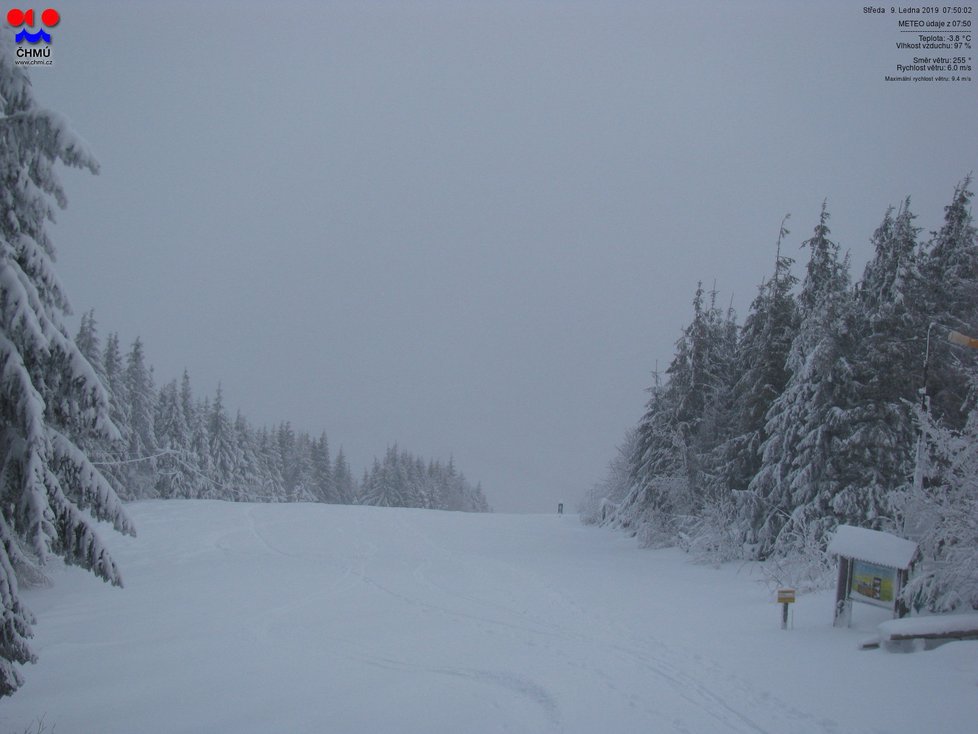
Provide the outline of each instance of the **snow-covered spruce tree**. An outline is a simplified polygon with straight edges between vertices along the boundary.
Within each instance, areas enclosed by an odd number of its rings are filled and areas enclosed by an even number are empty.
[[[623,502],[617,518],[625,528],[637,522],[645,543],[657,545],[675,543],[685,522],[702,508],[710,481],[709,455],[722,440],[722,415],[715,410],[728,386],[737,330],[730,314],[725,318],[716,306],[715,291],[708,308],[705,304],[705,294],[700,283],[693,299],[693,319],[677,343],[677,351],[667,370],[668,382],[664,388],[653,387],[645,415],[639,424],[635,453],[632,460],[633,489]]]
[[[416,507],[420,506],[416,492],[418,487],[412,487],[408,480],[407,472],[399,454],[397,444],[387,449],[383,461],[375,459],[358,502],[360,504],[387,507]]]
[[[372,466],[370,470],[364,469],[363,474],[359,483],[354,503],[358,505],[374,505],[380,499],[380,495],[376,490],[375,483],[380,475],[380,463],[378,458],[374,457]]]
[[[192,497],[202,499],[220,499],[220,485],[214,483],[208,423],[211,413],[211,407],[209,399],[205,397],[202,401],[195,402],[192,410],[188,415],[190,425],[191,443],[191,449],[198,472],[194,479]]]
[[[404,453],[401,460],[407,466],[412,463],[414,468],[407,471],[408,483],[416,487],[415,494],[408,494],[418,506],[430,509],[450,510],[468,512],[491,512],[480,484],[472,486],[461,471],[456,470],[453,457],[446,466],[436,461],[428,462],[427,467],[421,458],[412,458],[410,454]]]
[[[450,456],[447,464],[443,468],[439,462],[431,462],[429,466],[429,474],[432,478],[437,488],[433,495],[433,502],[431,506],[437,509],[460,509],[455,498],[462,492],[466,482],[463,475],[458,471],[454,461],[454,456]]]
[[[877,529],[888,523],[888,495],[909,480],[912,473],[916,440],[913,407],[923,356],[923,337],[927,328],[920,299],[915,297],[919,290],[917,229],[913,224],[914,217],[906,199],[894,216],[891,208],[873,235],[874,257],[867,265],[856,295],[853,316],[848,326],[846,359],[850,368],[851,388],[845,403],[837,405],[834,459],[838,469],[831,509],[839,522]]]
[[[296,434],[289,421],[279,425],[276,436],[278,452],[277,461],[283,483],[283,495],[281,499],[288,502],[310,501],[314,499],[311,492],[312,474],[309,440],[305,434]]]
[[[469,483],[464,474],[455,468],[454,460],[450,459],[449,463],[446,467],[437,462],[430,464],[426,472],[423,462],[418,459],[418,466],[428,484],[439,486],[439,490],[435,496],[441,498],[437,504],[433,503],[426,505],[433,509],[439,509],[469,512],[489,512],[490,508],[485,498],[480,484],[473,486]]]
[[[276,466],[282,482],[282,501],[294,501],[297,487],[299,483],[299,473],[296,460],[295,435],[290,422],[282,422],[278,427],[274,436],[275,444]]]
[[[448,488],[442,485],[433,471],[435,462],[429,462],[426,466],[424,461],[419,457],[413,457],[407,468],[407,481],[410,488],[410,493],[419,508],[431,509],[439,507],[440,498],[446,496],[443,490]],[[459,502],[465,501],[463,497],[459,496]]]
[[[101,353],[94,314],[95,310],[91,309],[82,315],[78,332],[75,338],[75,342],[79,350],[100,377],[102,377]]]
[[[715,289],[711,294],[711,306],[707,313],[707,332],[705,336],[709,351],[705,360],[708,372],[706,386],[708,397],[703,407],[696,438],[697,451],[700,455],[701,486],[705,495],[710,499],[719,494],[729,495],[729,486],[724,482],[718,480],[721,468],[722,446],[734,433],[734,388],[742,370],[738,357],[739,328],[737,324],[735,312],[731,304],[724,316],[716,305],[717,293]]]
[[[930,321],[940,326],[973,334],[978,328],[978,235],[971,212],[972,193],[969,189],[972,180],[970,175],[955,188],[951,203],[945,209],[944,223],[939,231],[933,233],[921,261],[922,284],[920,298]],[[933,414],[950,428],[961,430],[967,421],[966,401],[971,387],[970,377],[978,362],[978,351],[951,349],[940,339],[932,341],[932,348],[939,350],[932,354],[928,390]]]
[[[12,694],[23,682],[16,665],[35,660],[29,644],[33,619],[20,600],[18,582],[40,576],[40,567],[53,555],[90,570],[108,582],[121,585],[120,572],[93,528],[91,516],[111,522],[119,532],[135,532],[113,489],[78,446],[79,437],[93,433],[110,438],[117,434],[109,416],[108,396],[97,375],[61,323],[69,305],[53,267],[54,248],[45,228],[57,208],[67,204],[54,167],[58,162],[96,172],[98,163],[61,117],[36,105],[27,73],[12,63],[13,54],[4,41],[0,43],[0,256],[0,696]]]
[[[356,483],[345,456],[344,450],[341,445],[333,465],[333,480],[336,490],[339,504],[355,504],[358,491]]]
[[[101,361],[101,369],[97,370],[109,395],[109,416],[118,433],[118,439],[103,442],[102,450],[97,453],[98,464],[106,477],[121,497],[126,498],[130,496],[127,492],[128,474],[128,451],[130,431],[130,418],[119,338],[117,333],[110,333],[107,338]]]
[[[279,470],[277,443],[268,429],[263,427],[258,431],[255,441],[255,452],[257,471],[257,478],[259,489],[259,497],[266,502],[278,502],[284,500],[284,483]]]
[[[784,219],[780,228],[774,272],[770,279],[760,287],[741,330],[737,348],[738,373],[731,402],[731,435],[718,450],[721,458],[717,472],[719,480],[736,494],[743,495],[761,465],[761,447],[768,437],[765,426],[767,413],[776,398],[783,392],[789,377],[786,363],[791,344],[798,328],[798,311],[793,292],[798,280],[791,273],[792,260],[782,254],[781,245],[788,232]],[[742,510],[751,522],[755,519],[752,509],[746,506]]]
[[[293,501],[310,502],[319,501],[316,493],[312,459],[313,455],[312,448],[313,442],[308,433],[300,432],[296,437],[295,461],[297,462],[297,475],[298,479],[295,494]]]
[[[404,451],[399,451],[396,445],[388,448],[382,461],[375,458],[370,471],[365,471],[356,504],[390,507],[404,507],[472,512],[489,512],[489,506],[479,485],[473,487],[466,479],[462,473],[457,471],[452,460],[445,466],[437,462],[426,462]],[[334,469],[336,479],[345,484],[348,472],[340,449]]]
[[[195,476],[194,459],[191,450],[191,434],[177,382],[174,380],[159,389],[154,422],[154,432],[159,452],[155,465],[155,495],[161,498],[193,498]]]
[[[329,451],[328,439],[324,431],[318,440],[311,443],[312,478],[313,486],[313,492],[318,502],[333,503],[338,502],[333,481],[333,474]]]
[[[904,590],[904,600],[918,610],[927,609],[937,612],[945,612],[964,607],[978,609],[978,412],[971,410],[963,431],[953,430],[918,411],[917,416],[925,428],[930,457],[924,482],[919,487],[910,482],[894,496],[894,502],[904,517],[903,533],[919,543],[923,557],[921,567]]]
[[[125,443],[119,438],[108,439],[103,436],[89,435],[78,437],[78,445],[100,470],[103,476],[121,497],[125,473]],[[82,316],[79,330],[75,338],[76,344],[83,355],[92,366],[109,393],[109,415],[117,429],[121,430],[117,417],[123,414],[118,409],[118,398],[111,391],[109,378],[105,370],[105,362],[101,349],[93,309]],[[118,341],[110,341],[106,348],[107,355],[110,347],[117,347]],[[117,348],[114,354],[118,357]]]
[[[124,375],[124,394],[128,408],[129,429],[126,485],[123,489],[127,498],[144,498],[153,496],[155,481],[155,459],[157,448],[154,430],[154,416],[157,399],[151,369],[146,365],[145,356],[141,339],[137,338],[133,343],[127,359]]]
[[[846,357],[847,324],[852,312],[852,293],[849,286],[848,261],[840,257],[838,246],[829,239],[828,208],[824,205],[812,238],[804,243],[812,252],[799,298],[800,328],[792,343],[787,361],[790,377],[784,391],[770,407],[765,427],[768,437],[762,448],[762,466],[749,487],[754,505],[758,509],[757,536],[759,556],[763,557],[773,552],[786,553],[818,542],[837,522],[831,511],[831,502],[838,489],[837,438],[840,430],[839,421],[844,419],[838,408],[846,403],[851,386],[851,373]]]
[[[614,521],[618,511],[631,488],[630,461],[635,452],[638,433],[637,428],[627,430],[614,458],[609,463],[606,476],[589,490],[577,507],[581,520],[586,524],[602,524]]]
[[[454,463],[454,457],[450,457],[448,464],[443,467],[439,462],[431,461],[427,467],[419,466],[418,483],[420,485],[418,495],[427,507],[438,509],[464,509],[464,478],[457,470]]]
[[[238,487],[242,460],[233,426],[223,404],[223,392],[219,384],[208,420],[208,443],[210,454],[211,480],[215,487],[215,498],[229,500],[240,499]]]
[[[237,452],[240,457],[238,476],[238,497],[240,501],[253,502],[269,501],[264,491],[264,482],[262,476],[262,468],[259,458],[259,451],[255,433],[242,413],[238,410],[234,423],[234,433],[237,444]]]
[[[688,452],[683,434],[676,426],[670,392],[660,384],[659,372],[655,370],[653,386],[649,389],[650,396],[645,412],[637,427],[629,462],[630,490],[621,503],[614,517],[615,524],[633,534],[643,533],[643,541],[652,544],[665,544],[672,541],[674,534],[672,523],[672,508],[678,506],[683,498],[689,497],[689,474],[686,467]]]
[[[696,489],[696,504],[692,512],[679,522],[678,544],[698,560],[719,563],[740,556],[744,531],[737,522],[736,496],[723,476],[725,465],[724,447],[736,432],[735,409],[735,386],[742,373],[742,366],[738,359],[738,328],[733,307],[729,307],[724,318],[716,305],[716,291],[711,294],[711,307],[708,312],[709,365],[708,396],[694,441],[699,476]]]
[[[470,487],[467,491],[466,511],[477,512],[483,512],[487,513],[493,511],[486,498],[480,481],[473,488]]]

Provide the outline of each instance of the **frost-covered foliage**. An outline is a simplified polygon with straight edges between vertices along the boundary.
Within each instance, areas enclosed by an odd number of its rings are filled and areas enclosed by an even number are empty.
[[[488,512],[489,508],[480,485],[473,487],[455,467],[453,459],[446,465],[436,462],[428,462],[398,449],[396,445],[387,450],[383,461],[375,460],[370,471],[365,473],[357,500],[358,504],[391,507],[402,507],[479,512]]]
[[[773,274],[759,289],[740,333],[736,353],[730,411],[730,436],[719,446],[715,460],[717,466],[716,481],[736,495],[745,491],[761,466],[761,447],[767,439],[767,414],[775,400],[784,390],[790,375],[786,362],[798,325],[799,318],[796,300],[792,292],[798,281],[790,272],[793,260],[783,255],[781,249],[784,238],[790,233],[786,227],[787,215],[780,226]]]
[[[11,694],[23,682],[16,664],[35,660],[28,642],[32,620],[18,594],[18,583],[41,577],[41,568],[52,555],[86,568],[111,584],[122,585],[121,574],[95,531],[92,518],[108,521],[121,533],[135,532],[116,494],[84,450],[94,440],[119,438],[110,417],[108,393],[86,354],[67,334],[62,320],[69,303],[53,267],[55,250],[46,225],[67,202],[54,167],[59,163],[98,172],[95,159],[59,116],[36,105],[28,76],[12,63],[13,53],[0,40],[0,616],[0,696]],[[91,341],[84,348],[92,354]]]
[[[860,286],[856,292],[844,349],[851,376],[847,390],[840,402],[840,417],[836,455],[838,485],[832,495],[831,507],[834,514],[849,524],[878,529],[887,521],[887,495],[913,473],[915,433],[912,414],[912,399],[920,379],[920,371],[912,369],[913,364],[922,364],[923,354],[921,335],[926,335],[927,327],[918,296],[922,286],[919,271],[920,249],[908,198],[893,216],[892,208],[886,212],[883,222],[873,235],[874,257],[866,266]]]
[[[921,412],[917,412],[927,441],[927,466],[920,486],[908,485],[892,498],[903,520],[901,529],[906,536],[918,542],[923,555],[922,567],[904,590],[905,600],[915,608],[941,612],[964,607],[978,609],[978,414],[971,410],[966,427],[960,432],[935,423]]]
[[[826,550],[825,527],[821,522],[809,522],[804,514],[800,514],[784,524],[782,531],[782,543],[777,552],[768,556],[761,569],[770,588],[794,588],[802,593],[831,587],[836,581],[837,561]]]
[[[286,421],[273,428],[254,428],[239,410],[232,419],[220,385],[213,397],[195,398],[188,373],[155,389],[141,340],[137,338],[123,358],[117,334],[110,334],[102,350],[93,313],[84,315],[77,339],[108,389],[110,414],[120,430],[113,439],[92,439],[89,451],[123,499],[170,498],[211,499],[254,502],[318,502],[336,504],[365,503],[480,511],[489,509],[479,485],[473,488],[453,466],[443,467],[436,462],[426,469],[423,477],[412,469],[410,489],[403,489],[401,481],[381,481],[369,472],[362,488],[354,478],[342,447],[331,457],[330,444],[325,432],[317,438],[295,429]]]
[[[915,602],[938,610],[977,603],[974,568],[978,567],[974,470],[978,463],[972,456],[978,435],[973,414],[978,352],[948,343],[949,328],[978,335],[978,238],[972,218],[970,176],[955,188],[941,228],[921,243],[909,199],[888,210],[871,239],[875,250],[858,283],[851,284],[848,258],[830,237],[828,208],[824,205],[812,236],[802,244],[810,254],[800,289],[781,250],[788,232],[782,222],[774,273],[762,286],[741,329],[697,288],[691,324],[683,330],[663,385],[656,376],[644,414],[635,431],[625,473],[619,460],[612,462],[608,479],[590,492],[581,508],[584,522],[609,521],[651,545],[678,545],[704,561],[717,562],[736,557],[769,559],[772,575],[799,588],[826,584],[826,541],[838,524],[903,531],[921,539],[927,570],[911,587]],[[940,426],[928,432],[926,481],[912,491],[920,424]],[[927,343],[931,346],[926,389],[931,398],[926,415],[918,411]],[[615,490],[612,512],[602,501]]]
[[[756,539],[762,557],[776,550],[782,554],[793,550],[794,526],[820,526],[824,534],[833,528],[835,523],[829,505],[839,485],[840,468],[837,464],[839,423],[843,418],[852,375],[845,349],[852,304],[846,261],[840,258],[838,245],[829,239],[828,212],[824,205],[812,238],[805,242],[811,253],[799,298],[800,324],[785,362],[790,376],[784,389],[769,408],[765,427],[768,437],[761,447],[761,466],[749,486],[752,502],[762,510],[757,520]]]
[[[578,506],[579,518],[586,524],[602,524],[615,521],[617,514],[631,487],[630,459],[636,449],[637,432],[634,428],[627,432],[623,442],[619,445],[617,454],[609,463],[607,476],[589,490]]]
[[[723,313],[716,303],[716,292],[711,292],[708,305],[701,283],[693,297],[693,321],[684,330],[677,344],[677,351],[667,370],[668,383],[661,387],[657,373],[644,416],[637,428],[630,462],[631,488],[616,514],[616,521],[622,526],[640,532],[645,544],[658,545],[670,542],[686,518],[699,512],[704,504],[726,494],[713,480],[715,469],[710,458],[722,441],[729,417],[722,409],[731,390],[737,331],[733,312]]]
[[[970,175],[955,188],[951,203],[945,209],[944,223],[938,231],[933,233],[928,247],[922,258],[921,267],[924,287],[918,293],[928,321],[946,328],[973,334],[978,330],[978,238],[971,211],[972,193],[969,189],[971,181]],[[931,362],[931,379],[928,388],[934,413],[951,428],[961,430],[967,421],[968,393],[971,386],[970,377],[978,366],[978,351],[954,349],[935,343],[936,351]]]
[[[676,537],[678,546],[693,556],[697,561],[716,565],[742,557],[744,529],[734,497],[728,494],[708,497],[697,513],[678,519],[676,526]]]
[[[148,457],[145,461],[131,462],[126,465],[127,472],[124,484],[126,498],[146,496],[154,483],[155,475],[154,457],[157,452],[157,445],[154,421],[156,394],[150,369],[146,363],[141,339],[137,338],[134,342],[127,358],[122,390],[127,407],[128,431],[128,456],[133,457]]]
[[[97,162],[59,116],[36,105],[26,73],[11,63],[13,54],[0,47],[0,246],[0,697],[14,692],[23,682],[17,665],[35,660],[29,642],[33,619],[20,600],[18,586],[43,579],[42,566],[51,555],[86,568],[110,583],[121,585],[121,574],[94,529],[93,519],[109,522],[121,533],[135,532],[119,500],[153,497],[213,498],[247,501],[307,501],[353,503],[359,491],[341,448],[333,461],[325,434],[317,440],[283,422],[277,429],[254,430],[240,414],[232,421],[219,387],[214,399],[195,400],[186,372],[179,387],[174,380],[157,390],[139,338],[124,357],[117,334],[110,334],[101,348],[93,312],[83,315],[76,340],[70,337],[62,321],[69,305],[53,266],[55,251],[45,228],[66,200],[54,168],[59,163],[98,172]],[[409,471],[410,493],[404,505],[488,511],[481,487],[472,487],[454,467],[433,463],[420,472]]]

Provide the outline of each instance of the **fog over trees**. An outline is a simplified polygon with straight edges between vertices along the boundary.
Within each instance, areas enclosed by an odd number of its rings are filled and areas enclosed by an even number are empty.
[[[773,269],[764,279],[742,325],[719,304],[719,293],[698,287],[692,299],[692,320],[682,331],[664,378],[655,373],[644,415],[611,463],[608,478],[593,488],[581,506],[585,522],[608,523],[633,532],[649,545],[681,545],[703,559],[805,559],[810,564],[825,563],[824,546],[839,523],[890,531],[918,541],[925,554],[922,569],[905,594],[917,609],[949,610],[964,605],[978,608],[978,530],[974,522],[978,491],[975,459],[978,431],[974,409],[978,384],[975,351],[948,340],[952,330],[974,335],[978,329],[978,241],[972,215],[971,175],[954,187],[941,228],[925,237],[915,225],[910,198],[887,210],[871,239],[875,254],[854,283],[851,262],[831,236],[829,207],[824,202],[811,236],[801,244],[808,257],[801,280],[792,274],[793,260],[786,256],[787,217],[778,232]]]
[[[624,529],[651,546],[678,545],[708,561],[801,559],[810,566],[824,564],[826,542],[840,522],[893,532],[918,541],[925,561],[905,592],[913,608],[944,611],[978,604],[978,440],[976,351],[950,335],[978,333],[978,238],[972,215],[971,176],[955,185],[939,230],[921,233],[908,198],[887,210],[872,237],[874,254],[857,278],[843,247],[833,239],[829,204],[823,203],[810,236],[803,240],[804,270],[795,275],[786,217],[772,246],[773,260],[741,325],[716,288],[699,284],[691,298],[692,314],[663,373],[655,371],[642,418],[625,436],[606,476],[581,503],[583,520]],[[124,345],[115,331],[101,332],[94,311],[84,313],[74,336],[68,330],[69,302],[55,270],[49,224],[67,201],[56,171],[59,164],[98,174],[98,161],[58,114],[37,106],[28,77],[6,53],[0,56],[0,511],[0,697],[12,694],[24,682],[19,667],[36,659],[30,643],[34,618],[22,602],[21,589],[45,581],[45,563],[54,557],[86,569],[110,584],[123,585],[123,575],[95,530],[100,521],[125,534],[136,534],[124,503],[141,498],[351,504],[483,512],[490,509],[480,484],[470,483],[452,459],[425,459],[394,445],[361,473],[351,467],[339,439],[298,429],[289,421],[257,427],[227,402],[220,384],[210,394],[196,391],[189,374],[156,376],[141,338]]]
[[[272,428],[257,428],[226,406],[220,385],[213,396],[195,397],[188,373],[157,388],[140,338],[124,353],[117,333],[108,334],[103,347],[94,313],[86,312],[73,339],[64,321],[71,308],[54,269],[55,249],[46,229],[57,208],[65,208],[66,198],[55,169],[57,163],[98,173],[98,162],[60,116],[36,105],[28,75],[5,53],[0,55],[0,292],[0,697],[13,693],[24,681],[17,666],[36,660],[29,642],[34,618],[21,601],[20,587],[45,582],[44,565],[51,556],[85,568],[111,584],[122,585],[122,575],[94,529],[95,520],[110,522],[120,533],[135,534],[122,501],[150,498],[184,498],[263,502],[356,503],[486,512],[489,508],[480,485],[471,485],[451,460],[445,465],[393,449],[358,484],[341,447],[333,457],[325,433],[316,439],[284,422]]]

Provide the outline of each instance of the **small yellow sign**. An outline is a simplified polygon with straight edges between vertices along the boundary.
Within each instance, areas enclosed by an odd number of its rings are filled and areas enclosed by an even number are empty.
[[[948,339],[951,343],[972,348],[978,348],[978,339],[966,335],[952,329],[948,335]]]
[[[793,603],[795,602],[795,589],[779,589],[777,599],[778,603],[784,604]]]

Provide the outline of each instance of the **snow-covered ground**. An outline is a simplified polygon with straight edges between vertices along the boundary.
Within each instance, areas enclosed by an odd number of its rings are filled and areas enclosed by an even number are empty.
[[[780,630],[780,609],[755,569],[735,564],[719,569],[694,565],[681,552],[640,550],[632,539],[579,524],[574,516],[486,515],[315,505],[262,505],[169,501],[137,503],[129,508],[141,535],[134,539],[103,533],[124,572],[126,589],[111,588],[77,569],[55,569],[55,586],[24,594],[38,620],[35,643],[41,662],[24,670],[29,682],[14,697],[0,701],[0,731],[19,734],[40,717],[58,734],[342,732],[602,732],[772,732],[978,732],[978,642],[952,642],[932,651],[902,654],[856,649],[886,613],[857,604],[851,630],[833,629],[831,593],[802,596],[794,607],[794,630]]]

